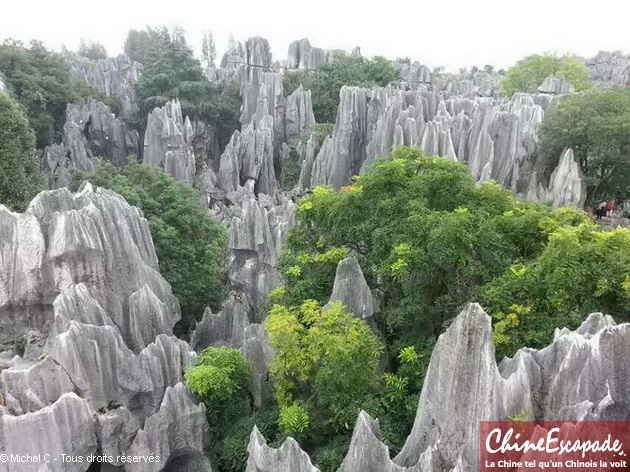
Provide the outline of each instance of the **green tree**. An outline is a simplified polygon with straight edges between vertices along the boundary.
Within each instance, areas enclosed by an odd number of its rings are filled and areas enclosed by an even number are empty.
[[[576,328],[591,312],[601,312],[613,316],[617,322],[630,322],[630,231],[624,228],[606,232],[582,214],[580,224],[576,226],[561,226],[551,232],[548,244],[538,258],[531,262],[512,266],[502,275],[483,288],[481,300],[484,306],[494,318],[494,332],[498,358],[513,354],[520,347],[542,348],[550,342],[555,328],[560,327]]]
[[[290,94],[302,84],[307,89],[311,90],[314,115],[318,123],[330,123],[335,121],[339,100],[340,90],[344,85],[366,87],[385,86],[398,78],[397,72],[392,63],[383,57],[377,56],[371,59],[349,55],[338,52],[332,62],[321,66],[315,71],[292,72],[285,76],[285,93]]]
[[[207,68],[214,67],[216,61],[217,55],[216,48],[213,37],[212,33],[204,33],[202,44],[202,58],[206,64]]]
[[[534,54],[523,59],[513,66],[509,68],[501,84],[505,94],[510,96],[517,92],[525,92],[534,93],[547,77],[551,76],[564,78],[575,87],[576,91],[586,90],[592,85],[590,72],[583,60],[574,55],[568,54],[561,56],[554,54]]]
[[[213,465],[223,472],[241,472],[245,469],[247,458],[247,446],[249,437],[255,424],[268,439],[273,441],[278,434],[277,427],[277,412],[271,404],[255,410],[250,390],[252,379],[251,366],[238,349],[209,347],[199,357],[196,366],[189,368],[184,375],[189,388],[200,397],[206,406],[207,417],[211,430],[210,454]]]
[[[285,280],[284,297],[288,304],[295,305],[309,297],[324,303],[330,295],[337,262],[351,250],[358,258],[369,285],[382,298],[382,311],[377,320],[381,331],[390,342],[399,342],[401,347],[414,344],[418,338],[431,337],[440,333],[445,323],[468,302],[476,289],[500,275],[513,263],[535,258],[545,245],[547,234],[539,228],[539,222],[549,215],[547,207],[518,201],[510,192],[491,181],[479,186],[465,166],[439,158],[428,158],[417,148],[400,147],[390,157],[376,163],[352,185],[336,191],[321,186],[300,202],[298,213],[301,224],[292,230],[279,266]]]
[[[189,388],[203,399],[207,407],[207,413],[211,426],[215,433],[228,422],[248,413],[251,408],[251,395],[249,391],[251,380],[251,367],[238,349],[209,347],[198,358],[197,365],[188,369],[184,375]]]
[[[62,129],[65,122],[65,111],[68,103],[80,103],[90,96],[101,99],[102,95],[86,83],[75,83],[70,80],[67,63],[61,54],[47,50],[41,42],[33,40],[26,46],[21,42],[8,39],[0,47],[0,68],[6,79],[6,84],[26,110],[30,124],[36,134],[36,147],[41,148],[61,140]]]
[[[541,149],[548,172],[555,166],[563,150],[569,147],[573,149],[582,171],[587,187],[589,201],[595,196],[622,199],[630,197],[630,89],[619,89],[607,91],[595,91],[563,97],[550,111],[540,130]]]
[[[95,61],[97,61],[100,59],[106,59],[108,55],[106,48],[101,43],[95,42],[91,40],[87,42],[83,39],[81,39],[81,43],[77,54]]]
[[[160,44],[165,41],[169,41],[171,36],[167,27],[163,26],[156,28],[148,27],[142,30],[137,30],[133,29],[128,31],[124,46],[124,52],[133,60],[142,63],[144,63],[149,52]]]
[[[276,354],[270,365],[270,373],[273,379],[276,400],[280,409],[280,424],[288,434],[301,434],[316,437],[320,435],[330,435],[351,430],[364,399],[376,384],[379,360],[382,353],[382,345],[365,322],[344,311],[339,303],[323,308],[314,300],[307,300],[297,307],[273,306],[264,325],[270,333],[270,341]]]
[[[40,170],[39,163],[36,156],[35,139],[27,118],[19,104],[12,99],[4,92],[0,92],[0,203],[16,211],[23,211],[34,196],[40,191],[45,189],[45,179]]]
[[[240,97],[236,83],[216,84],[210,83],[203,71],[200,63],[184,40],[173,40],[169,38],[158,41],[147,51],[143,65],[143,74],[134,85],[139,103],[138,121],[134,124],[140,131],[146,128],[146,117],[156,107],[161,107],[169,100],[178,98],[181,104],[183,114],[193,120],[201,120],[217,129],[220,145],[225,146],[233,132],[239,125]]]
[[[182,312],[182,318],[175,328],[176,335],[186,334],[201,317],[207,305],[217,311],[226,292],[224,276],[225,249],[227,244],[227,233],[221,223],[207,213],[198,203],[198,198],[192,187],[174,180],[162,170],[141,164],[132,159],[125,168],[114,167],[110,162],[100,162],[95,173],[89,174],[78,172],[72,175],[72,187],[76,189],[83,181],[88,180],[95,185],[113,190],[125,198],[129,204],[139,207],[148,221],[159,262],[160,272],[171,285],[174,294],[179,300]]]

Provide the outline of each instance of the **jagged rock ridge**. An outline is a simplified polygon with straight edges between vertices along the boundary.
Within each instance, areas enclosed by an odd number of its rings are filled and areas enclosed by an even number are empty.
[[[180,319],[179,306],[167,282],[161,277],[147,222],[138,209],[131,207],[115,193],[85,184],[76,195],[62,189],[40,193],[23,214],[12,213],[0,205],[0,300],[1,343],[10,344],[25,335],[27,342],[23,356],[3,357],[0,364],[0,391],[3,401],[0,407],[0,452],[16,454],[50,453],[54,458],[64,454],[83,457],[83,462],[70,464],[60,461],[49,463],[44,470],[88,470],[87,456],[98,451],[115,456],[144,453],[162,457],[160,462],[128,465],[115,457],[110,464],[128,470],[161,470],[175,463],[197,470],[209,470],[210,466],[203,452],[210,440],[204,405],[197,405],[182,384],[184,370],[195,363],[196,355],[187,344],[172,335],[172,327]],[[11,470],[31,470],[31,463],[12,464]]]
[[[513,358],[507,358],[496,365],[490,317],[476,304],[470,304],[454,321],[435,346],[423,387],[413,428],[402,450],[394,459],[390,459],[387,447],[381,443],[378,422],[364,412],[359,415],[348,454],[339,471],[437,472],[447,470],[461,472],[479,470],[479,422],[486,420],[504,420],[526,411],[531,419],[571,421],[596,420],[614,421],[627,420],[630,416],[630,385],[619,372],[624,372],[630,360],[630,324],[616,325],[611,317],[592,313],[577,330],[557,329],[551,344],[542,350],[520,349]],[[305,462],[302,450],[291,447],[291,457],[269,448],[256,430],[252,434],[249,446],[250,458],[266,457],[275,468],[265,468],[255,459],[258,468],[247,469],[258,472],[311,471],[310,463]],[[286,468],[285,464],[300,464],[300,468]]]

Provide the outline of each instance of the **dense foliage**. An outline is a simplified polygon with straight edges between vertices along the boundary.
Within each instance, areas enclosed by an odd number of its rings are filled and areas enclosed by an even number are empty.
[[[225,146],[234,130],[240,126],[239,120],[240,98],[238,84],[230,82],[218,85],[210,83],[204,73],[200,62],[194,56],[193,52],[183,39],[173,39],[166,32],[154,37],[147,33],[151,40],[143,54],[143,73],[134,86],[139,104],[138,120],[136,125],[140,131],[146,128],[146,117],[156,107],[161,107],[169,100],[178,98],[181,104],[183,114],[193,120],[201,120],[217,129],[220,146]]]
[[[97,61],[101,59],[106,59],[108,55],[106,48],[100,43],[91,40],[88,42],[82,39],[80,46],[78,50],[78,54],[82,56],[90,59],[94,61]]]
[[[593,197],[624,199],[630,197],[630,88],[605,91],[592,91],[585,93],[565,96],[551,109],[547,118],[543,123],[540,130],[542,152],[551,169],[555,165],[563,150],[569,147],[573,149],[581,168],[589,196],[588,201]]]
[[[160,272],[170,284],[174,294],[180,302],[183,317],[174,329],[177,334],[186,334],[201,317],[206,306],[218,310],[225,293],[223,268],[227,235],[225,228],[199,205],[197,196],[192,187],[174,180],[162,170],[131,160],[125,168],[118,168],[107,162],[100,162],[96,172],[91,174],[73,173],[72,184],[76,189],[82,181],[88,180],[94,185],[111,189],[124,197],[129,204],[139,207],[148,221],[159,262]]]
[[[147,27],[142,30],[129,29],[123,48],[125,53],[134,61],[144,64],[148,54],[151,50],[159,46],[162,42],[171,40],[171,34],[166,26],[160,27]]]
[[[278,436],[277,421],[277,412],[271,404],[254,410],[250,389],[252,380],[251,376],[252,372],[249,363],[237,349],[209,347],[199,356],[197,365],[186,370],[185,377],[189,388],[205,402],[208,421],[211,429],[211,439],[210,452],[212,464],[221,472],[239,472],[244,470],[247,458],[247,446],[249,437],[255,425],[271,442]]]
[[[397,72],[391,62],[384,58],[379,56],[369,59],[358,56],[349,55],[342,53],[336,53],[334,60],[330,63],[322,65],[316,71],[309,71],[293,72],[285,76],[284,81],[285,93],[290,94],[302,84],[307,89],[311,90],[314,115],[318,123],[330,123],[335,122],[339,100],[339,92],[343,85],[366,87],[385,86],[398,78]]]
[[[534,54],[523,59],[513,66],[509,68],[506,75],[502,81],[501,85],[506,95],[510,96],[517,92],[525,92],[534,93],[547,77],[551,76],[564,78],[575,87],[576,91],[581,91],[591,87],[591,77],[590,72],[583,60],[574,55],[569,54],[561,56],[554,54]]]
[[[28,121],[21,106],[5,93],[0,92],[0,203],[16,211],[22,211],[39,191],[45,189],[46,185],[45,179],[40,170],[35,147],[35,138]]]
[[[484,287],[482,299],[484,306],[495,319],[494,330],[498,356],[511,355],[520,347],[542,348],[548,344],[556,327],[577,328],[589,313],[600,312],[613,316],[618,323],[630,320],[630,231],[621,227],[613,231],[605,231],[582,215],[571,215],[570,209],[564,209],[565,214],[572,218],[576,216],[582,222],[577,226],[562,226],[554,229],[549,238],[549,242],[539,257],[530,263],[514,265],[503,275]]]
[[[208,406],[207,412],[211,425],[215,427],[215,433],[226,422],[250,410],[249,388],[251,380],[251,367],[238,349],[209,347],[199,356],[197,365],[188,369],[185,374],[186,381],[190,389],[201,397]]]
[[[466,303],[481,299],[488,285],[523,264],[533,264],[545,251],[551,234],[562,228],[572,228],[585,222],[585,214],[573,211],[551,212],[547,206],[520,202],[512,193],[491,182],[479,185],[465,166],[444,159],[427,157],[417,148],[401,148],[371,166],[366,173],[355,178],[354,183],[337,191],[320,186],[301,200],[298,209],[300,224],[291,231],[279,266],[286,284],[270,294],[271,311],[266,323],[277,357],[271,369],[280,410],[279,425],[287,433],[296,434],[324,470],[335,470],[343,456],[356,414],[357,405],[379,419],[384,439],[394,453],[400,449],[413,423],[419,394],[435,340]],[[365,334],[347,349],[350,337],[338,332],[349,319],[340,309],[323,310],[319,307],[329,299],[338,262],[350,254],[357,257],[374,295],[378,296],[382,311],[374,317],[381,342],[367,343],[373,336],[364,321],[353,320]],[[323,355],[314,355],[308,341],[312,330],[330,317],[328,328],[316,334],[322,342]],[[319,387],[314,384],[315,369],[339,365],[326,370],[326,401],[317,399]],[[527,329],[549,339],[548,323],[541,323]],[[516,344],[498,344],[501,354],[515,348]],[[519,335],[505,329],[505,335],[517,340]],[[374,371],[378,357],[388,360]],[[362,356],[354,357],[352,349],[362,348]],[[355,367],[367,376],[356,378]],[[500,335],[502,315],[496,317]]]
[[[270,342],[277,354],[270,364],[270,373],[273,379],[276,400],[280,409],[280,425],[286,434],[301,434],[309,430],[310,435],[322,434],[327,431],[341,432],[347,430],[348,425],[352,425],[366,397],[376,384],[378,363],[382,352],[381,344],[365,322],[344,311],[339,303],[325,308],[312,300],[307,300],[298,307],[287,307],[276,304],[271,309],[265,325],[270,334]]]
[[[324,302],[330,294],[337,264],[350,250],[357,256],[369,284],[380,297],[384,308],[379,320],[379,327],[387,339],[403,341],[399,347],[412,344],[419,338],[439,334],[444,326],[472,296],[476,289],[503,273],[511,264],[529,260],[537,256],[544,246],[546,235],[539,227],[539,222],[550,215],[547,207],[519,202],[510,192],[491,182],[478,186],[466,167],[440,158],[426,158],[418,148],[398,148],[389,159],[377,163],[365,174],[358,177],[354,184],[336,192],[326,188],[317,188],[299,204],[298,214],[301,223],[290,235],[280,266],[286,280],[286,296],[291,304],[298,304],[308,297]]]
[[[26,110],[31,127],[35,132],[37,149],[61,140],[62,129],[65,122],[65,111],[68,103],[80,103],[90,96],[101,99],[101,94],[84,82],[72,82],[69,76],[68,67],[62,55],[46,49],[41,42],[33,40],[27,46],[20,41],[6,40],[0,47],[0,68],[6,79],[6,84]]]

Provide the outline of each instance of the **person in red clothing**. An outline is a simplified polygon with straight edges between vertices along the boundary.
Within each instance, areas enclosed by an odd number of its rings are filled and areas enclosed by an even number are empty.
[[[609,200],[607,203],[607,217],[612,217],[612,213],[614,209],[614,200]]]

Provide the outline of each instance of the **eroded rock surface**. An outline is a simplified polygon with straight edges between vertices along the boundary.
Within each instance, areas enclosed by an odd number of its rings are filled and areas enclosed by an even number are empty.
[[[24,355],[3,361],[0,375],[1,417],[0,451],[17,454],[50,453],[54,458],[64,454],[86,457],[98,451],[116,456],[143,452],[162,457],[157,463],[126,464],[119,458],[112,459],[111,464],[129,470],[162,470],[170,463],[197,464],[192,470],[210,470],[203,453],[209,439],[204,407],[196,404],[182,384],[184,370],[196,362],[196,355],[186,343],[172,336],[172,327],[180,318],[179,306],[167,282],[161,277],[147,222],[139,211],[113,192],[85,184],[74,196],[65,188],[39,194],[23,214],[12,213],[0,205],[0,315],[2,342],[8,346],[20,336],[27,335],[28,343]],[[40,470],[87,470],[89,463],[65,464],[60,460]]]
[[[520,349],[513,358],[507,358],[496,365],[490,317],[476,304],[470,304],[439,339],[434,349],[419,401],[417,414],[412,431],[399,455],[391,460],[386,446],[381,443],[378,422],[362,411],[356,424],[350,449],[339,471],[440,472],[446,470],[479,471],[479,422],[486,420],[504,420],[526,411],[531,419],[576,421],[587,420],[621,421],[630,418],[630,385],[621,374],[630,360],[630,324],[616,325],[610,317],[597,313],[591,314],[578,330],[557,329],[550,345],[542,350]],[[303,459],[304,452],[292,445],[283,451],[270,449],[255,430],[250,440],[250,460],[259,465],[256,471],[267,472],[275,469],[264,467],[294,461],[296,472],[312,470],[310,464]],[[271,458],[268,462],[256,460],[260,456]],[[284,458],[291,453],[291,459]]]

